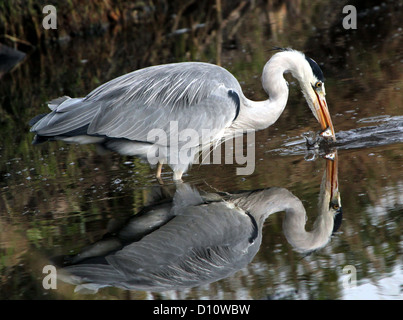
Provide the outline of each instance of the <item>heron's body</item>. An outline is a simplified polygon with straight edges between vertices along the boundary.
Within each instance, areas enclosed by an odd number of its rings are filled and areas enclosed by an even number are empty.
[[[278,53],[266,64],[262,76],[263,86],[271,98],[260,102],[253,102],[245,97],[239,83],[233,75],[224,68],[206,63],[188,62],[155,66],[135,71],[112,80],[102,85],[83,98],[62,97],[49,103],[51,113],[38,116],[31,121],[32,126],[31,131],[36,133],[34,144],[50,140],[60,140],[72,143],[95,143],[103,147],[125,155],[134,155],[146,158],[151,163],[168,163],[174,171],[174,179],[181,179],[182,174],[187,170],[193,159],[181,161],[176,154],[186,148],[195,156],[199,150],[230,136],[238,129],[246,129],[261,130],[273,124],[284,110],[288,96],[288,86],[283,76],[284,72],[291,72],[302,84],[306,77],[319,81],[310,65],[308,58],[298,51],[287,50]],[[189,141],[181,138],[181,133],[190,130],[199,138]],[[303,87],[303,92],[313,89]],[[166,136],[161,138],[161,131]]]

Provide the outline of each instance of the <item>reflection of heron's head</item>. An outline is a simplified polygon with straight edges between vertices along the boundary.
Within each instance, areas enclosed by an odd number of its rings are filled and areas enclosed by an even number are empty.
[[[340,193],[338,187],[338,158],[336,153],[333,153],[331,158],[326,160],[326,170],[322,180],[321,189],[321,195],[319,203],[320,210],[323,212],[327,212],[328,216],[333,218],[333,234],[339,229],[342,219],[342,209],[341,198]]]
[[[326,245],[330,240],[333,233],[337,231],[341,224],[342,214],[341,199],[338,187],[338,160],[336,153],[331,158],[326,160],[326,169],[321,183],[318,210],[318,215],[310,232],[305,230],[306,217],[305,212],[299,211],[292,208],[286,210],[286,214],[283,225],[283,230],[288,241],[297,251],[305,253],[316,250]]]

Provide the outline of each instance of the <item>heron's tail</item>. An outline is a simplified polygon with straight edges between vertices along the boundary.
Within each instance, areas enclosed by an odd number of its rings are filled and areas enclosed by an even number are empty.
[[[44,117],[48,114],[46,113],[42,113],[44,114],[40,114],[31,119],[28,123],[31,127],[32,126],[34,125]]]
[[[40,114],[31,119],[28,124],[32,127],[33,126],[48,114],[46,113],[42,114]],[[32,144],[35,144],[33,145],[39,144],[45,142],[49,140],[47,137],[43,137],[38,135],[35,135],[34,140],[33,138]]]
[[[77,143],[81,144],[102,142],[104,139],[98,136],[96,137],[87,135],[88,127],[94,116],[97,112],[100,104],[90,101],[86,101],[82,98],[72,98],[65,96],[48,102],[48,106],[51,112],[46,114],[41,114],[33,118],[29,123],[32,126],[30,131],[36,134],[32,144],[38,144],[50,140],[61,140],[70,143]]]
[[[70,99],[71,98],[67,96],[63,96],[53,100],[49,101],[48,104],[49,109],[53,111],[55,109],[66,100]],[[38,122],[49,114],[50,113],[44,113],[38,115],[31,119],[28,123],[31,127],[35,126]],[[46,141],[50,140],[50,137],[47,137],[36,134],[32,142],[34,145],[46,142]]]
[[[49,101],[48,104],[49,109],[53,111],[55,109],[61,104],[65,101],[72,98],[67,96],[63,96],[53,100]],[[32,127],[44,117],[49,114],[47,113],[42,113],[44,114],[40,114],[31,119],[28,124]]]

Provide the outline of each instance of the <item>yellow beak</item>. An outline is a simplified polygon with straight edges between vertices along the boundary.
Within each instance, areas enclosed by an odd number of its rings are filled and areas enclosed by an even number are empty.
[[[325,137],[329,137],[334,141],[336,141],[335,133],[331,118],[325,97],[324,95],[315,91],[316,99],[314,103],[314,105],[322,131],[322,136]]]

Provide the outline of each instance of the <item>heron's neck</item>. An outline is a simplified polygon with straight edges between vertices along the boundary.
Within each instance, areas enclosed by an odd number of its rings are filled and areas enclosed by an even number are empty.
[[[288,69],[282,64],[278,63],[277,59],[272,59],[267,62],[263,70],[262,77],[262,84],[264,89],[269,96],[269,99],[262,101],[253,101],[246,98],[243,99],[243,104],[238,118],[234,125],[240,128],[244,128],[258,130],[264,129],[275,123],[283,112],[287,102],[289,93],[288,85],[283,75]]]
[[[233,202],[242,209],[248,211],[255,219],[258,225],[259,229],[261,229],[266,218],[273,213],[285,211],[285,217],[283,221],[283,230],[288,242],[298,251],[303,252],[311,251],[322,247],[328,243],[333,229],[333,217],[328,214],[326,210],[320,210],[311,231],[306,231],[305,226],[307,219],[306,211],[301,201],[285,188],[271,188],[265,190],[251,193],[245,196],[234,196]]]

